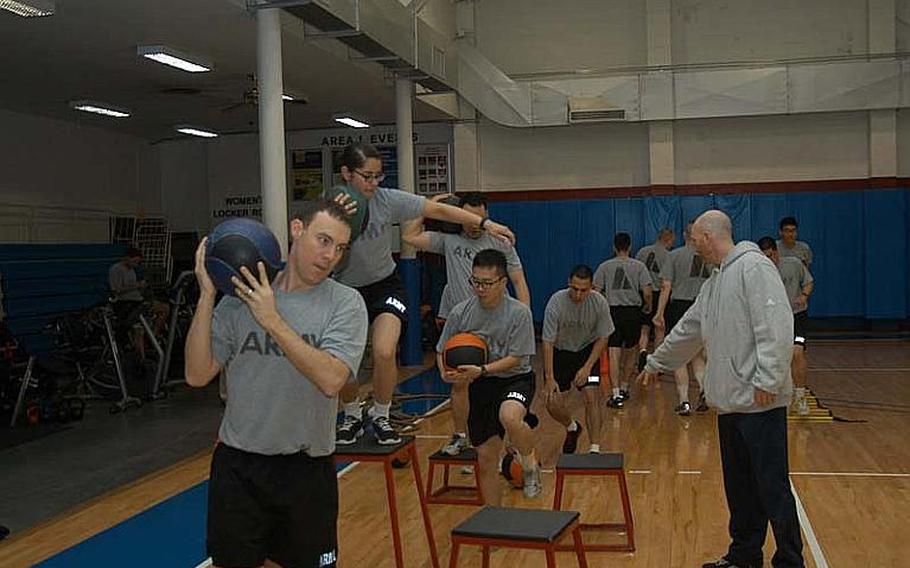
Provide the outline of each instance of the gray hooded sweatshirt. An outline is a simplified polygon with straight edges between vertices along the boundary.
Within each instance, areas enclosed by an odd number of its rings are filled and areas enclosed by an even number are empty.
[[[704,346],[707,364],[703,385],[707,402],[721,414],[761,412],[789,405],[792,392],[790,365],[793,346],[793,318],[786,292],[776,267],[752,241],[742,241],[735,246],[703,285],[694,303],[658,349],[648,357],[646,368],[649,372],[670,372],[683,366]],[[754,387],[777,395],[769,406],[759,407],[754,404]]]

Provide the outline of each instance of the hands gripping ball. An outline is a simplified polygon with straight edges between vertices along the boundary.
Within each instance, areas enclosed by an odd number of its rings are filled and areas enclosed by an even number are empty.
[[[489,356],[487,345],[481,337],[471,333],[458,333],[447,340],[444,345],[443,354],[443,360],[445,367],[449,370],[456,370],[459,365],[474,365],[479,366],[487,363]]]
[[[349,198],[349,202],[356,203],[356,209],[353,214],[349,216],[348,221],[351,227],[351,241],[357,238],[366,228],[369,223],[369,201],[357,190],[347,185],[342,184],[333,187],[323,193],[323,197],[327,200],[332,201],[336,200],[337,196],[344,194]],[[347,204],[343,205],[347,210]]]
[[[284,264],[281,259],[281,250],[277,239],[267,227],[256,220],[245,218],[236,218],[221,223],[214,230],[207,241],[205,263],[206,269],[215,286],[225,294],[235,296],[235,286],[231,281],[231,276],[236,276],[242,281],[246,281],[239,271],[241,266],[246,266],[251,273],[258,278],[257,262],[262,261],[265,266],[270,283]]]

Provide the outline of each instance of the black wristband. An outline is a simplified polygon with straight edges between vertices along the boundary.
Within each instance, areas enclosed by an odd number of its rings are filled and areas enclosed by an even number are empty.
[[[479,378],[483,378],[483,377],[487,376],[487,370],[485,365],[481,365],[480,368],[480,373]]]
[[[490,220],[489,219],[488,217],[483,217],[479,225],[480,230],[484,230],[485,223]]]

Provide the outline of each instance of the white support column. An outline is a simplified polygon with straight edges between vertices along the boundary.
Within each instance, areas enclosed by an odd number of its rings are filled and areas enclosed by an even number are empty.
[[[260,170],[263,222],[276,235],[284,253],[286,253],[288,237],[287,188],[283,91],[280,10],[275,7],[256,11],[257,27],[257,63],[259,118]]]
[[[396,131],[399,189],[412,193],[416,192],[414,157],[413,132],[413,84],[410,79],[398,77],[396,81]],[[403,258],[416,258],[416,252],[412,247],[408,247],[402,242],[401,254]]]
[[[675,185],[675,172],[674,123],[670,121],[656,121],[648,123],[649,131],[650,185]],[[671,0],[647,0],[646,12],[647,16],[648,62],[650,66],[670,65],[672,61],[672,31]],[[668,109],[672,114],[672,83],[668,81],[665,84],[666,92],[663,98],[667,103]]]
[[[897,173],[897,124],[896,109],[869,111],[869,177],[895,177]],[[896,15],[895,0],[868,0],[868,51],[872,54],[896,52]]]

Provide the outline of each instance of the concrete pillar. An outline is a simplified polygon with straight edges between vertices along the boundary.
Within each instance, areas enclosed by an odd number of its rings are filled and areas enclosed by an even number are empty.
[[[260,173],[263,221],[276,236],[285,254],[288,240],[287,185],[283,92],[280,9],[268,8],[256,11],[257,27],[257,61],[260,155]]]

